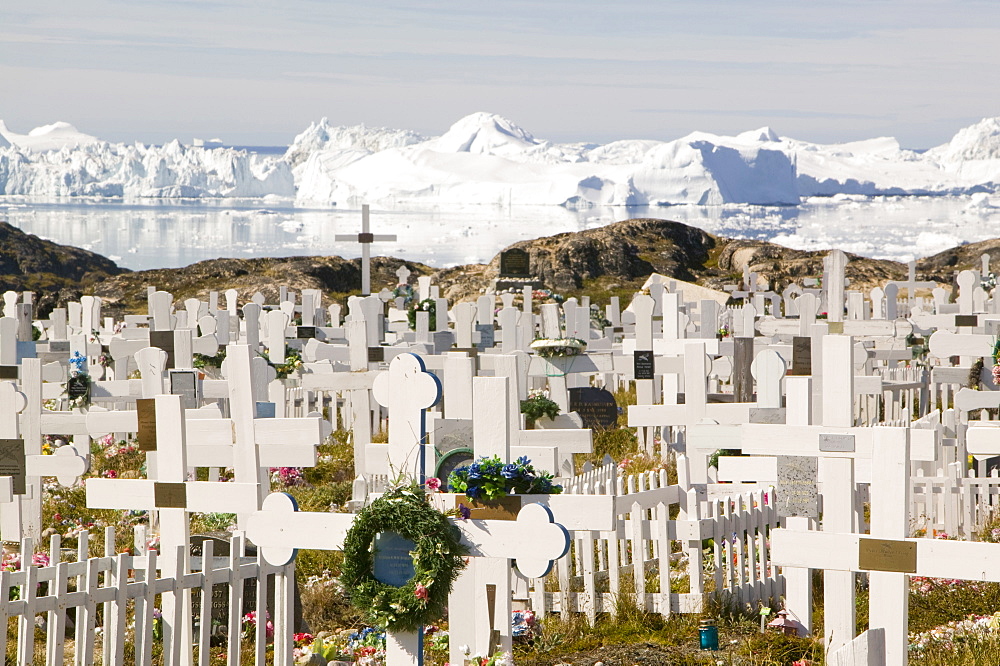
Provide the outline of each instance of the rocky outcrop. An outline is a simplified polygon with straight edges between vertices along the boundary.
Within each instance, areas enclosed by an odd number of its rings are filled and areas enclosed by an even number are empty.
[[[45,315],[58,303],[78,297],[82,294],[81,288],[112,276],[129,272],[109,259],[89,251],[52,242],[24,232],[4,222],[0,222],[0,291],[31,291],[35,293],[36,312]]]

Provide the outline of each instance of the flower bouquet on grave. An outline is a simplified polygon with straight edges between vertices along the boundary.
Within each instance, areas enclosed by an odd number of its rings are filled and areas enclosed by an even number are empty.
[[[576,356],[582,353],[587,348],[587,343],[583,340],[576,338],[568,338],[546,339],[536,339],[530,346],[538,356],[545,358],[568,357]]]
[[[429,316],[429,330],[432,331],[436,330],[436,300],[428,298],[421,301],[414,306],[409,308],[407,312],[407,316],[410,329],[415,331],[417,314],[420,311],[427,312]]]
[[[303,363],[300,351],[289,346],[286,346],[285,353],[285,362],[280,364],[276,364],[271,361],[267,352],[258,352],[259,355],[267,361],[270,366],[274,368],[279,379],[285,379],[300,369]]]
[[[70,369],[70,374],[63,393],[68,397],[68,404],[70,409],[87,408],[91,403],[92,380],[87,370],[87,357],[76,350],[69,359]]]
[[[543,417],[553,419],[559,414],[560,410],[559,405],[547,397],[544,392],[534,391],[529,394],[528,399],[520,401],[520,412],[525,415],[528,429],[533,429],[535,422]]]
[[[461,515],[481,519],[491,518],[513,520],[522,507],[522,495],[541,494],[558,494],[562,492],[562,486],[553,483],[553,474],[536,471],[528,458],[523,456],[512,463],[505,463],[497,456],[480,458],[471,464],[457,469],[449,475],[448,483],[451,493],[465,493],[466,499],[457,498],[456,503],[459,507],[465,506],[467,510]]]

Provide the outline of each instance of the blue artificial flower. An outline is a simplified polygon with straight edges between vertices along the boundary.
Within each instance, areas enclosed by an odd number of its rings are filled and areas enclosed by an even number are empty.
[[[472,499],[477,499],[483,495],[483,488],[476,486],[469,486],[466,491],[467,496]]]
[[[530,459],[526,456],[522,456],[517,459],[516,464],[526,467],[530,465],[531,463]]]
[[[513,479],[517,477],[521,474],[521,470],[519,468],[516,464],[508,464],[503,467],[502,472],[502,477],[509,479]]]

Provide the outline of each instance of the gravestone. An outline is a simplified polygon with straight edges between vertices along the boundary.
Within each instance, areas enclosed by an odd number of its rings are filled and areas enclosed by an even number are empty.
[[[523,249],[515,248],[501,252],[500,259],[500,277],[504,278],[521,279],[526,279],[531,278],[529,253]]]
[[[24,495],[26,491],[26,462],[24,444],[24,439],[0,439],[0,476],[8,476],[12,478],[13,494],[18,495]]]
[[[618,406],[613,394],[605,389],[596,387],[578,387],[569,389],[569,411],[578,413],[583,420],[583,428],[600,429],[614,428],[617,424],[618,414]]]
[[[149,336],[149,343],[151,347],[159,348],[167,353],[167,361],[164,367],[167,369],[171,369],[175,367],[174,362],[174,355],[175,351],[174,340],[174,331],[170,330],[163,330],[159,331],[150,331]]]
[[[198,392],[198,381],[195,371],[173,371],[169,371],[170,393],[182,396],[182,404],[185,409],[195,409],[199,407]]]
[[[461,467],[469,465],[475,460],[474,455],[472,450],[468,448],[460,448],[447,452],[439,461],[436,468],[435,475],[442,483],[442,487],[446,489],[449,475],[455,470]]]

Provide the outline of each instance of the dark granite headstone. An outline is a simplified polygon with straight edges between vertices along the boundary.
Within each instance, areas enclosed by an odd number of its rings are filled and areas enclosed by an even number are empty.
[[[636,350],[634,353],[634,372],[636,380],[650,380],[654,379],[654,358],[653,351],[644,351]]]
[[[618,406],[613,394],[605,389],[596,387],[577,387],[569,389],[569,410],[577,413],[582,417],[584,428],[599,429],[608,429],[616,426],[618,417]]]
[[[150,346],[159,348],[167,353],[166,369],[171,369],[175,367],[174,362],[174,331],[150,331]]]
[[[527,279],[531,277],[530,264],[530,258],[527,251],[517,248],[502,251],[500,257],[500,277],[505,278],[516,278]]]

